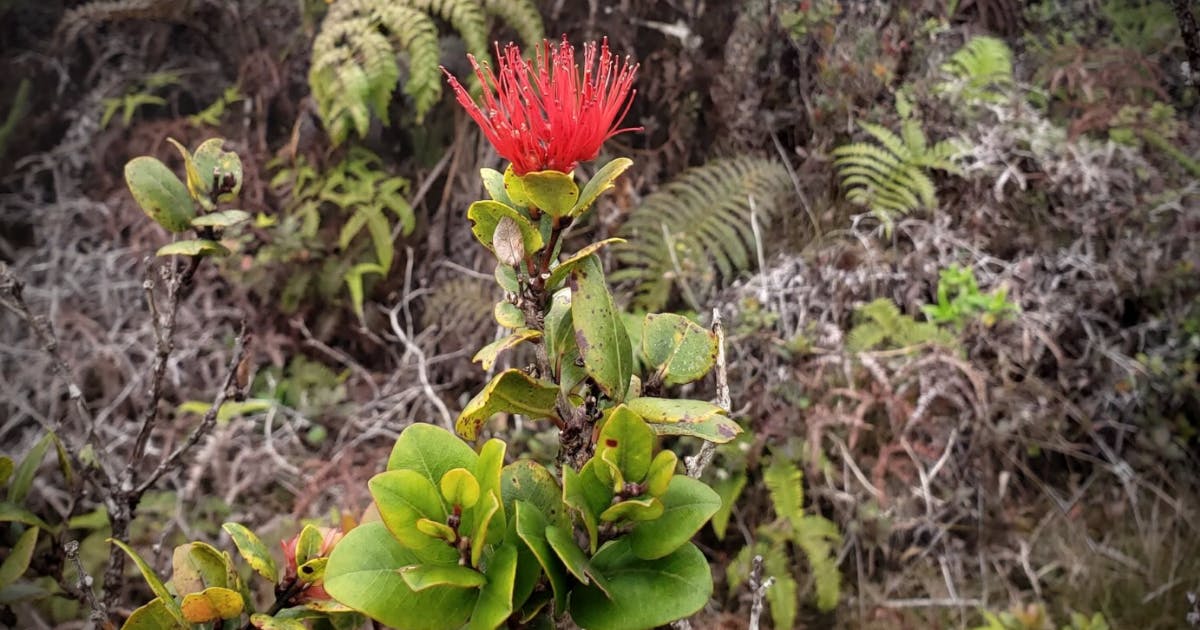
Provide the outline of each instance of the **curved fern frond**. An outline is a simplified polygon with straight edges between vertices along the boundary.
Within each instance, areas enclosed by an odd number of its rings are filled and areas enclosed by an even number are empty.
[[[461,37],[468,51],[483,59],[487,57],[489,15],[499,15],[524,36],[536,35],[536,39],[526,39],[526,45],[540,41],[542,30],[541,19],[533,0],[340,0],[332,5],[314,42],[309,82],[318,106],[318,111],[334,144],[340,144],[353,132],[363,137],[368,131],[372,114],[386,125],[392,94],[401,76],[398,54],[406,52],[408,73],[402,91],[412,99],[413,114],[418,125],[442,96],[439,33],[435,18],[444,21]]]
[[[822,516],[804,513],[803,498],[802,473],[792,462],[780,459],[773,459],[762,475],[768,489],[777,517],[785,521],[792,543],[803,552],[812,570],[817,596],[817,605],[820,610],[827,611],[836,607],[840,592],[840,573],[837,566],[835,545],[841,544],[841,536],[835,524]]]
[[[763,228],[787,208],[792,194],[791,180],[784,166],[775,161],[749,157],[714,160],[700,167],[691,169],[648,197],[631,214],[618,233],[628,241],[616,250],[622,269],[611,276],[614,281],[628,281],[635,286],[634,305],[651,311],[661,309],[669,300],[672,287],[676,284],[695,302],[697,290],[705,295],[722,280],[726,281],[751,267],[754,256],[755,238],[751,219],[752,213]]]
[[[1006,98],[1002,90],[1013,83],[1012,53],[1007,44],[998,38],[986,36],[979,36],[971,39],[942,66],[942,70],[952,77],[952,81],[940,86],[943,91],[958,91],[966,101],[1001,102]]]
[[[908,119],[903,122],[900,136],[883,126],[867,122],[860,122],[860,126],[880,144],[874,144],[861,142],[844,145],[833,150],[834,162],[846,191],[846,198],[853,203],[866,207],[884,223],[885,229],[889,231],[894,217],[922,208],[933,209],[937,204],[936,186],[926,169],[938,169],[958,174],[959,169],[955,161],[960,150],[953,141],[947,140],[931,146],[917,120]]]
[[[514,31],[525,44],[531,46],[541,41],[544,37],[543,24],[535,0],[483,0],[484,9],[491,15],[498,17]]]

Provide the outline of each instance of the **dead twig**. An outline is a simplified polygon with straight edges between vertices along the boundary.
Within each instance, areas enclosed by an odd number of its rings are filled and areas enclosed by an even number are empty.
[[[774,575],[762,580],[763,568],[763,559],[761,555],[757,555],[753,558],[752,569],[749,579],[749,583],[752,593],[752,605],[747,630],[759,630],[761,617],[767,591],[771,588],[775,580]]]
[[[728,413],[731,408],[731,396],[728,381],[725,348],[725,334],[719,308],[713,308],[713,316],[712,329],[717,338],[717,354],[715,370],[717,397],[717,405]],[[711,462],[715,453],[715,443],[705,441],[697,455],[685,458],[686,475],[698,479]]]

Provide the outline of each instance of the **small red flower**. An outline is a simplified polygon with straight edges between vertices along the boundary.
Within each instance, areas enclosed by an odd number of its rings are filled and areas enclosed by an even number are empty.
[[[631,88],[639,66],[626,59],[620,62],[610,52],[606,39],[600,43],[598,56],[596,42],[585,43],[582,77],[575,61],[575,50],[565,37],[554,47],[547,40],[539,47],[534,63],[523,59],[519,48],[511,43],[501,52],[497,45],[498,77],[486,63],[481,66],[472,55],[468,57],[483,88],[483,105],[477,104],[459,82],[443,68],[459,102],[478,124],[501,156],[509,160],[516,175],[543,170],[570,172],[582,161],[594,159],[604,141],[622,132],[638,131],[642,128],[619,128],[637,91]]]

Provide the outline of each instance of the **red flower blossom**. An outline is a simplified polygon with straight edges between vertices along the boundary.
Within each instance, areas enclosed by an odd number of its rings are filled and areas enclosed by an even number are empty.
[[[497,45],[498,75],[485,63],[482,67],[472,55],[468,57],[483,88],[483,105],[477,104],[459,82],[443,68],[459,102],[479,125],[500,155],[509,160],[517,176],[544,169],[570,173],[579,162],[594,159],[604,141],[622,132],[638,131],[642,128],[619,128],[637,92],[631,87],[639,66],[626,59],[619,63],[609,50],[606,39],[601,42],[598,56],[596,42],[585,43],[582,77],[575,61],[575,50],[564,37],[560,45],[552,46],[547,40],[539,47],[534,63],[523,59],[519,48],[511,43],[501,52]]]
[[[298,568],[296,555],[300,534],[290,540],[281,542],[284,558],[284,583],[292,583],[296,581]],[[323,580],[317,580],[300,589],[298,593],[292,598],[294,602],[302,602],[332,599],[323,586]],[[333,548],[344,536],[342,530],[334,528],[319,528],[323,536],[321,547],[318,554],[313,557],[327,557],[331,552]]]

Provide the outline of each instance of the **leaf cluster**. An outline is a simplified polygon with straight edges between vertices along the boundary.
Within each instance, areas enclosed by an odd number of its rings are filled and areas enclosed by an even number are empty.
[[[848,333],[846,339],[846,349],[857,352],[879,349],[894,349],[915,347],[927,344],[935,344],[954,348],[957,344],[957,338],[952,334],[929,322],[917,322],[911,317],[904,315],[892,301],[886,298],[879,298],[856,309],[856,315],[860,321]]]
[[[1017,304],[1009,301],[1006,287],[1001,286],[986,294],[980,292],[973,269],[954,265],[940,271],[937,292],[937,302],[921,307],[929,321],[936,324],[949,324],[960,330],[969,322],[978,319],[987,327],[994,325],[997,321],[1015,316],[1020,310]]]

